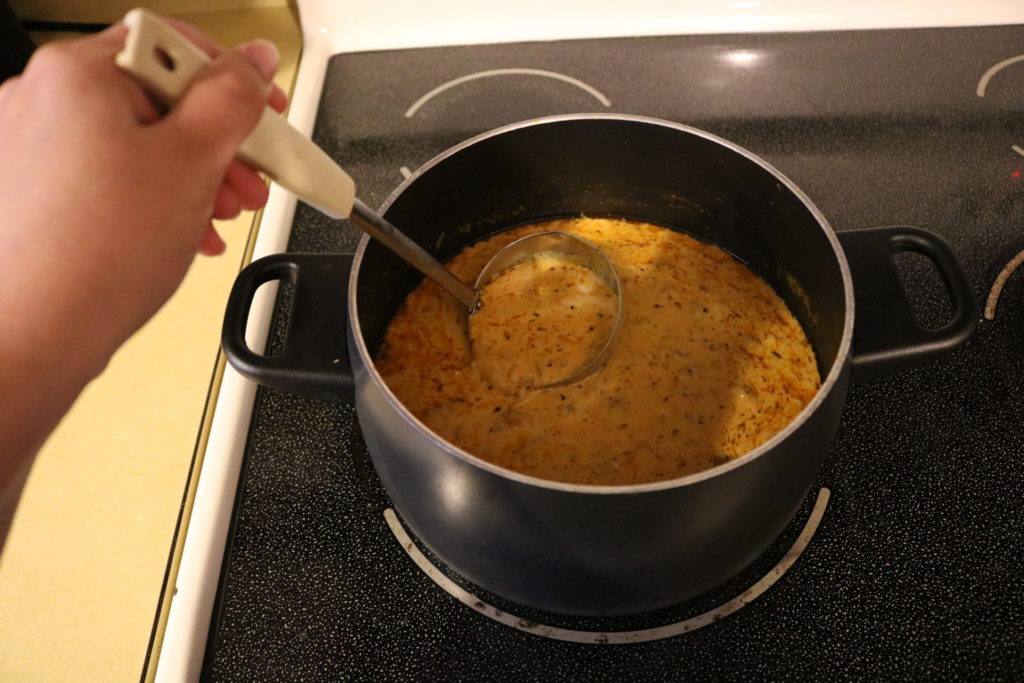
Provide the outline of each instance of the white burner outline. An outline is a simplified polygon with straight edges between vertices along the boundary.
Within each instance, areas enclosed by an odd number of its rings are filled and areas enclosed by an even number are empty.
[[[407,118],[412,118],[419,109],[432,98],[447,90],[466,82],[483,78],[510,75],[533,75],[551,78],[569,83],[583,90],[591,95],[606,107],[610,107],[611,103],[609,99],[594,87],[580,80],[561,73],[544,70],[528,68],[502,68],[473,73],[453,79],[436,87],[419,98],[403,115]]]
[[[1003,289],[1009,278],[1021,264],[1024,260],[1024,251],[1021,251],[1007,263],[997,276],[987,298],[983,316],[987,320],[993,320],[995,316],[997,303]]]
[[[740,595],[714,609],[676,623],[652,628],[632,631],[608,632],[573,630],[533,622],[502,611],[484,602],[459,586],[427,559],[412,540],[402,525],[393,509],[389,508],[384,511],[385,521],[407,554],[422,571],[441,588],[467,606],[497,622],[512,628],[550,639],[587,644],[614,645],[655,641],[691,632],[720,620],[751,603],[773,585],[789,570],[809,544],[822,519],[830,497],[829,488],[821,488],[807,522],[798,537],[782,559],[763,577]]]
[[[977,97],[984,97],[989,83],[996,74],[1005,68],[1013,64],[1024,61],[1024,54],[1002,60],[991,67],[984,73],[979,81],[976,90]],[[1010,148],[1019,155],[1024,156],[1024,148],[1014,143]],[[988,317],[987,311],[986,307],[986,317]]]
[[[1013,64],[1019,62],[1024,61],[1024,54],[1002,60],[991,67],[985,72],[979,81],[976,92],[979,97],[984,97],[989,82],[996,73]]]
[[[994,320],[998,300],[1005,285],[1009,278],[1024,261],[1024,250],[1010,260],[999,273],[994,281],[987,298],[983,316],[987,320]],[[989,83],[996,74],[1007,67],[1020,62],[1024,62],[1024,54],[1002,60],[991,67],[983,74],[977,85],[976,91],[977,97],[984,97]],[[1024,147],[1014,144],[1010,147],[1017,155],[1024,156]]]
[[[420,108],[440,93],[467,82],[483,78],[513,75],[530,75],[550,78],[568,83],[588,93],[606,107],[611,107],[611,101],[602,93],[592,86],[578,79],[558,72],[529,68],[501,68],[472,73],[448,81],[434,88],[415,101],[404,114],[404,118],[412,118]],[[403,179],[407,179],[412,175],[412,171],[405,165],[399,169]]]

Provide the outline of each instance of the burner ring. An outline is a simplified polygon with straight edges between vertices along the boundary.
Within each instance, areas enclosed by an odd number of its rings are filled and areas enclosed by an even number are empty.
[[[656,641],[691,632],[718,621],[751,603],[779,580],[793,565],[809,544],[822,519],[830,498],[830,489],[821,488],[809,517],[796,540],[780,561],[752,586],[738,596],[707,612],[667,625],[631,631],[588,631],[569,629],[543,624],[518,617],[486,603],[451,580],[421,552],[407,532],[392,507],[384,511],[385,521],[403,549],[423,573],[451,596],[485,616],[508,627],[550,639],[570,642],[605,645],[615,645]]]
[[[421,107],[440,93],[464,83],[482,78],[510,75],[530,75],[546,77],[566,82],[583,90],[591,95],[607,108],[611,106],[610,100],[602,93],[592,86],[580,80],[567,75],[551,71],[529,68],[501,68],[472,73],[448,81],[434,88],[416,100],[404,114],[405,118],[412,118]]]

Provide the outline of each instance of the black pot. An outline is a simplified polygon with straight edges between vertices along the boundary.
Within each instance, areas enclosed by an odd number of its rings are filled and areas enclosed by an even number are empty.
[[[763,552],[782,531],[803,501],[833,440],[851,372],[862,378],[898,371],[948,351],[969,338],[979,315],[963,271],[947,246],[934,234],[912,227],[879,228],[835,234],[819,211],[793,183],[754,155],[722,139],[682,125],[646,118],[611,115],[572,115],[515,124],[474,138],[437,157],[406,181],[385,203],[384,216],[438,257],[448,257],[470,242],[516,224],[581,213],[635,218],[685,231],[729,250],[770,283],[801,322],[816,352],[823,387],[808,406],[785,430],[751,453],[705,472],[669,481],[633,486],[581,486],[540,480],[496,467],[443,441],[409,413],[383,383],[371,360],[389,321],[421,276],[377,242],[364,238],[354,256],[282,254],[256,261],[240,274],[228,303],[223,345],[230,361],[242,374],[266,384],[320,398],[350,401],[353,388],[359,419],[373,462],[395,506],[413,532],[445,563],[486,590],[534,607],[570,614],[611,615],[644,611],[681,602],[728,580]],[[936,331],[917,326],[898,279],[891,254],[908,248],[930,256],[943,276],[955,311],[951,322]],[[260,284],[281,277],[295,282],[290,324],[283,350],[270,358],[245,347],[244,326],[253,293]]]

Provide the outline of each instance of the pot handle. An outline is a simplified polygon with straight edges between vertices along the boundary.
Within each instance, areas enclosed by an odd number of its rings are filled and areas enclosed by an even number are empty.
[[[918,227],[892,226],[840,232],[836,233],[848,260],[854,285],[855,317],[852,363],[852,381],[862,381],[909,369],[950,352],[968,340],[977,327],[980,309],[961,265],[948,244],[936,234]],[[952,303],[952,318],[940,328],[930,329],[918,324],[895,265],[894,254],[910,250],[928,257],[936,266]]]
[[[346,313],[348,281],[353,258],[352,254],[306,254],[284,253],[264,257],[250,264],[236,278],[228,299],[222,332],[222,346],[229,362],[240,374],[259,383],[288,392],[319,399],[347,402],[354,402],[354,379],[347,347],[347,317]],[[268,356],[251,350],[245,340],[246,325],[255,293],[260,286],[274,280],[286,280],[292,285],[291,303],[283,348],[276,354]]]

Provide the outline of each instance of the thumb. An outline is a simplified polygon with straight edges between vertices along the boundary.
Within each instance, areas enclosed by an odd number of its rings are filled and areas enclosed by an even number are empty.
[[[266,106],[271,80],[276,70],[279,58],[277,50],[271,42],[259,40],[230,50],[217,57],[191,84],[164,120],[165,125],[180,135],[179,142],[188,146],[187,152],[194,159],[204,159],[218,166],[226,166],[235,155],[240,144],[254,128]]]

